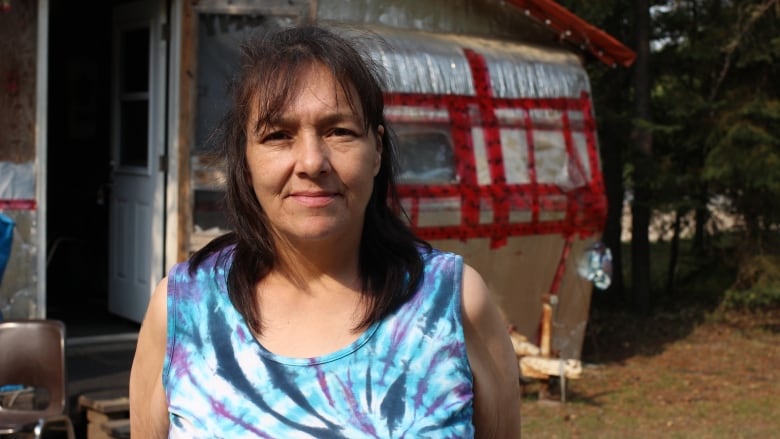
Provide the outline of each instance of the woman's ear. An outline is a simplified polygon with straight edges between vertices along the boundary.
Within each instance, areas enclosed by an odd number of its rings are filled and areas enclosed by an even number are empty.
[[[378,174],[381,164],[383,149],[383,143],[382,139],[384,135],[385,131],[385,127],[381,124],[377,126],[376,133],[376,154],[374,166],[374,177]]]

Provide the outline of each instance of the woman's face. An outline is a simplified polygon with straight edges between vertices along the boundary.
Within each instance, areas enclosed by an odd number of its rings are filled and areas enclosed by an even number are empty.
[[[365,130],[362,112],[357,99],[353,100],[358,108],[352,110],[340,85],[325,66],[315,64],[306,71],[299,82],[302,86],[299,92],[281,112],[279,119],[253,133],[255,117],[250,118],[246,156],[256,197],[267,215],[271,228],[294,244],[322,240],[344,243],[360,239],[365,210],[373,188],[373,179],[379,171],[382,151],[381,138],[384,128],[380,126],[377,132]]]

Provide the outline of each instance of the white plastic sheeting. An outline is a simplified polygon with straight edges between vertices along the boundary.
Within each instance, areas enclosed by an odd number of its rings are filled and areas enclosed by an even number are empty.
[[[399,29],[482,36],[527,41],[539,41],[546,36],[541,30],[539,24],[527,19],[523,11],[500,0],[317,0],[317,20],[341,23],[355,23],[370,27],[377,26],[390,27]]]
[[[15,200],[24,199],[26,200],[35,198],[35,180],[34,165],[32,162],[24,163],[0,162],[0,200]]]
[[[493,96],[497,98],[579,98],[582,92],[590,93],[590,84],[587,74],[578,57],[571,52],[534,46],[518,42],[509,42],[457,35],[420,32],[403,32],[392,29],[375,29],[376,39],[364,34],[364,44],[368,55],[385,70],[389,92],[474,96],[475,92],[470,68],[463,49],[469,49],[483,56],[488,68]]]

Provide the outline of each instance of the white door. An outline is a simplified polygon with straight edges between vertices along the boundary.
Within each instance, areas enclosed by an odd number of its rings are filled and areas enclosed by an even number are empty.
[[[114,12],[112,91],[112,184],[110,219],[109,293],[108,303],[109,311],[134,321],[141,322],[153,288],[162,275],[164,242],[164,171],[161,167],[165,146],[165,77],[166,55],[164,36],[165,16],[164,2],[152,0],[116,5]]]

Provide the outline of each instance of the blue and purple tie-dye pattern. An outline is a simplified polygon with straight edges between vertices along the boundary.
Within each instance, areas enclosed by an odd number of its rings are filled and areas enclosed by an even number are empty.
[[[461,317],[461,283],[463,264],[460,256],[435,250],[425,254],[425,276],[415,296],[386,319],[369,327],[362,336],[348,347],[321,357],[301,359],[278,356],[266,350],[254,339],[240,314],[233,307],[226,293],[225,277],[231,258],[223,258],[223,266],[214,255],[199,268],[195,276],[188,275],[186,264],[177,265],[170,273],[168,288],[168,346],[163,372],[163,381],[169,404],[171,438],[232,438],[249,437],[272,438],[465,438],[473,436],[472,415],[473,384],[471,370],[467,360]]]

